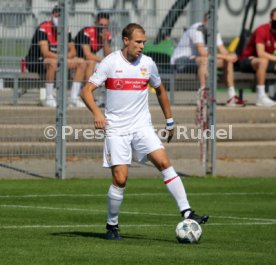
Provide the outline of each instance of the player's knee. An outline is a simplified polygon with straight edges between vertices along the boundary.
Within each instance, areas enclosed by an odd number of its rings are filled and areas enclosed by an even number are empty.
[[[87,67],[86,64],[85,60],[80,58],[78,61],[78,64],[77,64],[79,68],[83,71],[85,71],[86,67]]]
[[[123,174],[122,172],[118,171],[115,170],[113,173],[113,180],[115,185],[119,187],[125,187],[126,185],[127,179],[127,175]]]
[[[120,177],[115,178],[114,180],[114,184],[119,187],[122,188],[126,186],[127,177],[120,176]]]
[[[57,62],[56,61],[52,61],[47,64],[47,69],[51,71],[57,71]]]
[[[158,167],[158,168],[161,172],[162,171],[170,167],[171,165],[169,161],[170,160],[164,159],[163,159],[159,162]]]
[[[264,58],[260,58],[259,60],[258,67],[264,69],[266,69],[268,67],[269,61],[268,59]]]

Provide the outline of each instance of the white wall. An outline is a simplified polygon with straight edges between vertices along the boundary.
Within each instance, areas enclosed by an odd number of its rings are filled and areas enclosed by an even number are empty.
[[[86,11],[97,12],[97,8],[105,8],[109,9],[114,7],[117,9],[122,9],[123,7],[129,11],[130,15],[130,21],[139,23],[143,25],[147,31],[148,37],[153,38],[155,37],[165,17],[175,0],[96,0],[78,1],[76,0],[75,11]],[[244,11],[244,4],[248,0],[219,0],[219,17],[218,26],[223,38],[230,39],[240,34],[241,27]],[[276,6],[276,0],[258,0],[259,11],[266,9],[265,14],[258,14],[255,19],[254,28],[258,25],[267,22],[269,19],[269,13],[272,8]],[[173,38],[177,39],[181,36],[184,26],[188,28],[191,14],[189,5],[188,5],[179,19],[174,28],[172,34]],[[32,4],[33,12],[37,15],[38,21],[40,21],[39,12],[44,11],[49,11],[59,1],[45,0],[32,0]],[[241,14],[236,16],[230,13],[229,8],[227,8],[227,2],[231,8],[237,11],[242,10]],[[79,25],[74,25],[75,31],[79,28],[83,26],[82,20],[75,19],[76,21],[71,21]],[[206,2],[209,0],[201,0]]]

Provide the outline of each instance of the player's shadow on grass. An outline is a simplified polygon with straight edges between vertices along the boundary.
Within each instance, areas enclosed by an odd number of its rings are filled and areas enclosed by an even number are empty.
[[[58,236],[75,237],[91,237],[96,238],[105,239],[106,237],[105,233],[91,232],[87,232],[76,231],[72,232],[62,232],[52,233],[50,234],[54,236]]]
[[[93,238],[97,238],[106,240],[106,233],[90,232],[74,231],[72,232],[62,232],[50,233],[50,235],[56,236],[75,237],[84,237],[89,238],[89,237]],[[123,239],[132,239],[156,241],[169,242],[175,242],[175,240],[169,240],[165,239],[148,237],[144,235],[138,235],[122,234]]]

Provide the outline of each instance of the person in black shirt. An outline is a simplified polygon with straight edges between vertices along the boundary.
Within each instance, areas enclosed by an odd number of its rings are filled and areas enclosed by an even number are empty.
[[[56,6],[52,9],[51,20],[45,21],[40,24],[36,30],[33,37],[30,49],[26,58],[27,69],[31,72],[36,72],[41,75],[45,74],[46,84],[46,100],[42,103],[46,106],[51,107],[56,107],[56,101],[53,92],[54,85],[57,68],[57,61],[58,57],[57,52],[57,47],[58,41],[57,36],[58,18],[60,15],[60,8]],[[68,54],[67,58],[68,68],[75,71],[72,85],[70,103],[77,107],[84,107],[84,102],[79,98],[79,94],[84,76],[86,66],[84,59],[76,57],[76,49],[70,32],[69,31],[68,40]]]

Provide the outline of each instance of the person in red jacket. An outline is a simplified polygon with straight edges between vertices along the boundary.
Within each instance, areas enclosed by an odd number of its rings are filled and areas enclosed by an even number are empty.
[[[272,55],[276,52],[276,8],[273,8],[270,14],[270,22],[259,26],[253,33],[239,59],[239,63],[241,71],[246,72],[256,72],[257,88],[256,86],[257,94],[257,98],[256,105],[258,106],[269,107],[276,106],[276,102],[272,100],[266,95],[265,91],[265,87],[266,73],[269,72],[276,73],[276,56]]]
[[[53,93],[54,86],[57,69],[57,63],[58,59],[57,50],[58,41],[57,36],[58,18],[60,15],[60,8],[56,5],[51,12],[51,20],[45,21],[40,24],[34,33],[29,51],[26,57],[27,68],[29,72],[35,72],[41,75],[45,74],[46,82],[46,99],[43,103],[44,106],[51,107],[56,107],[56,100]],[[79,94],[83,79],[86,66],[84,60],[81,58],[76,57],[76,49],[70,31],[68,34],[68,55],[67,57],[68,69],[75,71],[72,86],[70,103],[77,107],[84,107],[83,101],[79,98]]]

